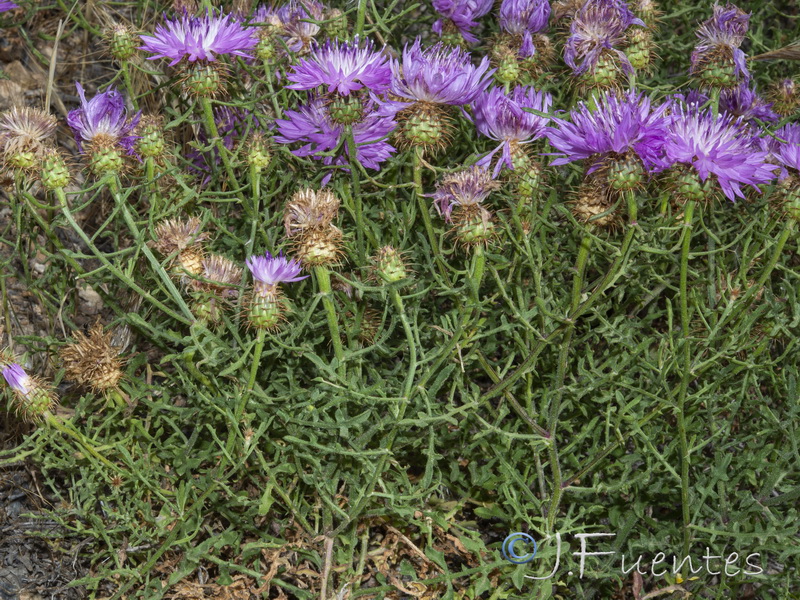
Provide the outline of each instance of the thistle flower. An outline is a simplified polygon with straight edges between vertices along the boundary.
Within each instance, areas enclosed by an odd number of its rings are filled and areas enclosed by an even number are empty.
[[[631,73],[633,69],[625,53],[615,48],[624,42],[626,29],[632,25],[644,26],[644,22],[633,14],[623,0],[588,0],[575,16],[570,27],[570,35],[567,40],[564,55],[565,63],[571,67],[576,75],[586,74],[592,84],[603,87],[610,87],[616,81],[618,72],[617,60],[625,73]]]
[[[472,105],[476,127],[480,134],[501,143],[497,147],[479,161],[477,165],[489,167],[496,152],[501,151],[501,157],[496,163],[492,175],[496,178],[504,165],[513,170],[517,167],[528,166],[521,146],[543,137],[549,119],[523,110],[528,108],[547,113],[552,105],[552,96],[545,92],[537,92],[533,87],[517,86],[507,95],[502,88],[495,87],[479,95]]]
[[[321,21],[325,15],[325,6],[316,0],[292,0],[278,8],[259,5],[250,22],[269,24],[262,41],[276,35],[281,39],[283,46],[290,51],[301,55],[307,53],[311,48],[312,41],[320,31],[320,26],[312,21]]]
[[[472,65],[469,53],[459,48],[452,48],[439,43],[424,50],[418,37],[413,45],[404,47],[401,61],[394,60],[391,64],[394,77],[389,91],[402,102],[423,102],[456,106],[468,104],[490,85],[490,77],[495,70],[489,68],[489,61],[485,56],[477,67]]]
[[[253,292],[248,307],[248,317],[250,322],[254,327],[262,329],[274,329],[279,323],[283,314],[283,303],[278,287],[279,283],[301,281],[309,276],[300,276],[302,268],[301,264],[293,259],[288,261],[282,254],[273,257],[268,251],[263,256],[255,255],[248,258],[246,264],[253,277]]]
[[[677,169],[678,187],[677,192],[685,199],[700,200],[707,196],[708,186],[704,185],[711,181],[713,175],[726,197],[732,201],[744,195],[741,189],[743,183],[757,188],[758,184],[771,182],[775,176],[773,172],[778,166],[767,163],[768,152],[754,149],[751,137],[740,118],[736,119],[730,115],[722,114],[715,117],[710,111],[703,111],[678,104],[674,109],[670,120],[666,148],[666,155],[662,168]]]
[[[361,43],[357,40],[352,42],[329,41],[292,67],[293,71],[287,75],[287,79],[294,83],[286,88],[297,90],[311,90],[321,86],[327,87],[327,93],[345,96],[361,90],[368,90],[377,94],[383,93],[390,86],[392,73],[386,55],[374,50],[371,40]]]
[[[609,184],[621,190],[640,182],[644,172],[651,172],[661,165],[664,155],[669,123],[665,114],[670,105],[666,103],[654,108],[646,95],[630,92],[620,98],[612,93],[606,93],[597,98],[597,110],[592,110],[584,103],[570,113],[570,121],[554,117],[553,121],[559,126],[547,128],[547,135],[552,146],[559,151],[552,165],[561,165],[578,160],[593,159],[587,170],[588,175],[601,168],[608,169]]]
[[[745,54],[739,47],[744,40],[748,29],[750,15],[732,4],[728,3],[724,6],[714,4],[712,16],[701,25],[697,32],[697,36],[700,40],[692,53],[690,73],[697,76],[705,83],[714,87],[733,87],[742,80],[749,82],[750,76],[746,66]]]
[[[303,141],[303,146],[291,152],[297,156],[322,160],[325,165],[340,165],[349,163],[349,146],[344,142],[345,126],[334,122],[331,117],[328,104],[322,98],[316,98],[296,111],[288,110],[284,113],[285,118],[274,121],[279,133],[273,138],[277,143],[290,144]],[[367,101],[362,119],[351,126],[356,147],[356,158],[364,167],[376,169],[395,152],[395,148],[384,139],[397,126],[392,117],[381,114],[373,101]],[[321,156],[337,148],[341,148],[345,154]],[[329,175],[323,182],[323,186],[330,179]]]
[[[6,0],[0,0],[0,12],[4,12],[15,9],[15,8],[19,8],[19,6],[13,2]]]
[[[104,332],[102,325],[98,322],[90,330],[88,336],[79,331],[74,332],[73,336],[76,341],[63,347],[59,352],[65,371],[65,376],[79,385],[87,387],[97,393],[105,393],[118,387],[123,375],[121,368],[125,361],[120,357],[119,348],[112,345],[113,337],[112,331]]]
[[[4,357],[2,361],[2,374],[12,393],[12,401],[15,412],[24,420],[30,422],[36,422],[41,421],[45,414],[53,408],[58,401],[55,393],[48,384],[38,377],[28,375],[20,365],[14,362],[10,362]]]
[[[433,0],[433,9],[444,17],[437,20],[433,25],[432,30],[444,38],[449,33],[457,31],[464,40],[469,43],[475,43],[479,40],[471,33],[471,29],[479,25],[475,19],[482,17],[488,13],[492,6],[494,0]]]
[[[154,35],[141,35],[143,44],[139,49],[152,53],[148,60],[163,58],[170,59],[170,66],[174,66],[184,60],[189,63],[202,62],[213,62],[223,55],[228,55],[252,58],[248,53],[258,42],[251,29],[246,29],[240,21],[231,15],[215,14],[207,12],[205,16],[197,17],[184,14],[171,20],[165,18],[165,24],[157,24]]]
[[[432,195],[435,207],[447,222],[453,222],[455,226],[453,232],[458,241],[466,245],[472,245],[484,243],[489,240],[493,232],[492,214],[482,204],[493,190],[499,188],[499,183],[493,180],[490,171],[476,165],[469,169],[450,174],[443,178]],[[455,216],[452,212],[456,209]]]
[[[140,120],[141,111],[129,119],[122,95],[113,88],[94,96],[91,100],[87,101],[82,86],[76,82],[77,90],[81,100],[81,108],[68,112],[67,121],[72,129],[79,149],[89,155],[91,168],[97,174],[120,171],[123,163],[120,149],[128,155],[134,155],[134,143],[138,136],[130,134]]]
[[[751,122],[756,119],[766,122],[777,122],[780,118],[772,109],[772,104],[764,101],[755,90],[743,82],[738,87],[721,90],[719,100],[719,110],[737,117],[742,117],[744,121]]]
[[[549,0],[502,0],[499,10],[499,23],[502,30],[511,34],[530,38],[531,35],[544,30],[547,26],[551,11]]]
[[[779,196],[785,211],[791,218],[800,221],[800,185],[798,181],[800,174],[800,124],[792,123],[784,126],[775,131],[775,135],[779,140],[771,140],[769,144],[772,158],[780,164],[781,171],[779,177],[780,181],[779,190]]]
[[[197,276],[202,272],[202,263],[204,256],[202,243],[209,238],[209,234],[201,231],[201,220],[197,217],[192,217],[184,220],[176,218],[167,220],[155,228],[155,238],[153,245],[158,252],[164,256],[176,255],[173,259],[173,274],[181,278],[185,278],[186,274]]]
[[[0,114],[0,157],[4,163],[16,168],[25,169],[30,169],[34,167],[45,151],[48,141],[54,134],[58,124],[57,119],[53,116],[41,110],[25,107],[14,107]]]

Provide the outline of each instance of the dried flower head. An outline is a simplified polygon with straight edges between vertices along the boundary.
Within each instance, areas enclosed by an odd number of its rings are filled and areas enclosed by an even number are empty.
[[[313,231],[323,230],[329,227],[338,213],[340,202],[339,198],[328,189],[323,189],[316,191],[306,188],[295,193],[286,205],[284,212],[284,225],[287,238],[306,235]]]
[[[578,221],[589,226],[604,229],[614,229],[619,225],[620,221],[619,211],[617,209],[619,202],[619,193],[609,186],[590,178],[578,190],[570,205],[573,214]]]
[[[49,140],[54,134],[58,123],[55,117],[43,111],[34,108],[24,107],[14,107],[0,114],[0,155],[2,162],[16,168],[27,169],[32,168],[43,154]]]
[[[777,81],[771,85],[768,94],[768,98],[772,101],[775,112],[782,116],[786,116],[794,114],[800,106],[800,91],[795,80],[791,78],[786,78]]]
[[[223,256],[212,254],[201,259],[202,271],[198,278],[191,281],[190,287],[194,290],[210,294],[222,299],[232,299],[238,297],[238,289],[241,284],[243,276],[243,269],[234,262]]]
[[[182,274],[180,268],[191,274],[197,276],[202,272],[202,261],[204,257],[202,243],[209,238],[209,234],[201,231],[201,221],[197,216],[186,219],[173,218],[166,221],[155,228],[154,248],[165,257],[178,253],[174,260],[179,268],[177,274]]]
[[[113,338],[113,331],[105,332],[102,326],[98,321],[90,330],[88,336],[78,330],[72,334],[76,342],[68,344],[61,349],[59,353],[65,370],[65,376],[79,385],[84,386],[97,393],[105,393],[118,387],[123,375],[121,368],[125,361],[120,355],[120,350],[112,344]]]
[[[8,385],[11,392],[12,405],[16,414],[26,422],[38,422],[42,420],[47,412],[51,411],[57,402],[57,397],[51,386],[38,376],[29,376],[20,365],[13,361],[9,354],[3,353],[0,362],[3,377]]]

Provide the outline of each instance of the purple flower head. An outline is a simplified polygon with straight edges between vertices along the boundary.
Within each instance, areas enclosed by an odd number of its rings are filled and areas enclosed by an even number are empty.
[[[366,89],[378,94],[382,93],[390,86],[392,73],[386,55],[374,50],[371,40],[361,45],[357,40],[353,42],[329,41],[314,51],[308,59],[301,59],[299,64],[293,65],[293,72],[286,76],[294,84],[285,87],[296,90],[309,90],[325,85],[329,93],[337,93],[345,96],[362,89]]]
[[[538,33],[546,28],[551,12],[549,0],[502,0],[499,11],[499,22],[502,30],[514,35],[522,35]]]
[[[113,88],[94,96],[91,100],[87,101],[81,83],[76,83],[77,90],[81,100],[81,108],[68,112],[67,121],[73,131],[79,150],[83,151],[83,145],[91,142],[102,137],[104,141],[118,144],[130,155],[134,154],[134,143],[138,136],[129,135],[138,123],[141,116],[141,111],[128,120],[123,96]]]
[[[19,6],[13,2],[8,1],[4,0],[0,0],[0,12],[3,12],[11,10],[17,8],[19,8]]]
[[[488,212],[481,205],[491,192],[499,187],[499,183],[493,180],[491,173],[485,168],[475,165],[469,169],[450,174],[444,177],[437,187],[434,193],[430,194],[438,211],[448,222],[452,221],[452,211],[455,206],[469,211],[477,212],[488,219]]]
[[[186,13],[172,20],[166,18],[166,24],[157,25],[154,35],[146,35],[140,36],[144,44],[140,49],[153,53],[149,60],[164,58],[171,60],[170,66],[174,66],[185,58],[190,64],[199,61],[216,61],[218,55],[232,55],[251,58],[247,51],[256,46],[258,40],[251,29],[246,29],[240,21],[231,15],[214,15],[208,12],[202,17],[190,16]]]
[[[773,172],[778,166],[766,163],[769,152],[753,148],[752,139],[741,119],[723,113],[716,117],[709,111],[700,111],[693,107],[687,108],[676,103],[671,114],[666,150],[666,156],[662,169],[678,165],[685,165],[694,169],[703,183],[714,174],[725,196],[732,201],[737,197],[744,197],[740,185],[745,184],[755,186],[772,181],[775,176]]]
[[[282,251],[278,256],[273,256],[268,251],[263,255],[254,255],[249,257],[245,262],[255,280],[274,290],[277,285],[284,282],[294,282],[302,280],[309,276],[300,276],[302,268],[300,263],[293,259],[290,260],[283,256]]]
[[[770,139],[768,146],[771,157],[778,161],[781,166],[781,173],[780,178],[783,179],[788,175],[787,168],[800,172],[800,124],[796,123],[792,123],[784,126],[775,131],[775,136],[780,139]]]
[[[721,90],[719,101],[719,110],[737,117],[743,117],[743,120],[750,122],[756,119],[767,122],[777,122],[780,118],[772,109],[772,103],[767,103],[758,95],[756,91],[743,82],[737,88],[725,89]]]
[[[629,73],[633,71],[629,61],[623,52],[614,48],[623,42],[626,29],[632,25],[644,26],[644,22],[633,14],[624,0],[588,0],[575,16],[570,27],[570,33],[565,46],[564,59],[567,65],[571,67],[576,75],[588,71],[593,72],[603,52],[608,51],[616,53],[624,70]]]
[[[745,82],[749,81],[749,73],[746,66],[745,55],[739,47],[744,40],[748,30],[750,14],[743,11],[734,5],[729,3],[724,6],[715,4],[712,16],[701,25],[697,32],[697,37],[701,40],[696,46],[691,56],[691,73],[695,74],[701,71],[706,64],[721,59],[732,60],[735,66],[736,74],[743,78]]]
[[[296,111],[288,110],[284,113],[285,119],[276,120],[278,134],[274,138],[276,142],[287,144],[303,142],[303,146],[291,152],[297,156],[304,157],[308,156],[321,161],[326,165],[348,163],[349,151],[344,138],[345,126],[332,122],[327,104],[322,98],[316,98]],[[374,102],[369,101],[365,108],[364,117],[352,126],[356,148],[356,158],[365,167],[376,169],[395,152],[395,148],[384,139],[397,125],[392,117],[379,113]],[[321,156],[320,154],[329,152],[340,147],[345,154]]]
[[[504,165],[513,170],[512,152],[521,144],[526,144],[542,137],[549,119],[523,110],[528,108],[547,113],[552,105],[552,97],[549,93],[537,92],[533,87],[516,86],[510,95],[506,95],[502,88],[495,87],[479,95],[472,105],[474,113],[474,122],[480,134],[501,143],[494,150],[477,163],[482,166],[489,166],[495,153],[502,149],[502,155],[494,167],[493,176],[497,177]]]
[[[465,40],[470,43],[475,43],[479,40],[469,31],[478,25],[476,19],[486,15],[492,7],[493,0],[433,0],[432,4],[434,9],[457,28]],[[433,26],[433,30],[441,36],[443,31],[444,19],[438,19]]]
[[[666,103],[654,108],[646,95],[630,92],[619,98],[612,93],[606,93],[597,100],[597,109],[591,110],[583,103],[570,113],[571,122],[560,118],[552,118],[558,127],[548,127],[547,134],[552,146],[559,151],[552,165],[562,165],[573,161],[591,158],[595,159],[586,173],[591,173],[600,167],[604,158],[634,153],[640,159],[645,170],[651,171],[661,164],[664,154],[669,122],[665,114],[670,105]]]
[[[418,37],[411,47],[407,46],[403,49],[402,61],[392,61],[393,79],[390,92],[408,102],[426,102],[438,104],[457,105],[470,104],[490,83],[494,69],[490,69],[489,59],[484,57],[476,68],[472,65],[469,53],[459,48],[453,48],[439,44],[423,50]]]
[[[24,395],[28,394],[32,387],[32,383],[31,379],[20,365],[15,363],[11,363],[2,368],[2,374],[7,384],[15,391]]]
[[[289,51],[297,53],[310,49],[313,38],[320,32],[320,26],[312,21],[321,21],[324,16],[325,6],[316,0],[291,0],[278,8],[273,7],[259,6],[250,20],[252,22],[267,23],[277,28],[277,34],[283,41]]]

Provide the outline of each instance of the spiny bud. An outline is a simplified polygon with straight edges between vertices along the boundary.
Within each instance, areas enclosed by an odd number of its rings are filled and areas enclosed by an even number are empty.
[[[111,173],[118,173],[124,168],[124,159],[120,148],[116,140],[108,135],[102,134],[98,134],[89,143],[87,147],[87,154],[89,158],[89,166],[91,171],[99,177]]]
[[[375,271],[382,280],[387,283],[394,283],[407,278],[408,274],[405,263],[400,253],[393,247],[388,245],[379,249],[377,254],[373,260],[375,267]]]
[[[652,67],[653,61],[653,51],[655,46],[651,30],[639,27],[633,27],[628,34],[629,45],[625,52],[632,67],[637,71],[647,71]]]
[[[362,100],[355,94],[350,94],[346,96],[335,95],[328,105],[329,113],[332,120],[336,123],[344,125],[349,125],[357,122],[362,119],[364,110]]]
[[[184,88],[188,93],[197,97],[204,97],[209,98],[217,96],[222,91],[223,78],[223,74],[220,67],[215,64],[205,64],[196,63],[189,71],[183,82]]]
[[[278,56],[278,53],[275,39],[271,31],[267,28],[261,28],[258,33],[259,40],[254,50],[256,57],[266,63],[270,62]]]
[[[272,330],[277,329],[284,317],[284,303],[282,298],[277,291],[274,295],[268,296],[263,296],[256,293],[253,293],[248,304],[247,317],[251,326],[257,329]]]
[[[122,24],[115,24],[108,33],[109,51],[112,57],[121,62],[126,61],[133,57],[139,44],[138,38],[130,28]]]
[[[701,57],[694,69],[697,76],[702,84],[714,88],[732,88],[737,86],[739,82],[737,75],[737,70],[732,52],[728,47],[723,47],[718,50],[709,53],[705,56]]]
[[[165,256],[169,256],[177,252],[176,262],[174,264],[173,275],[183,278],[186,273],[196,276],[202,272],[202,263],[204,256],[202,244],[210,236],[206,233],[200,231],[201,221],[196,216],[185,220],[179,219],[170,219],[156,227],[154,246],[158,252]]]
[[[255,168],[258,173],[269,166],[271,160],[271,156],[267,139],[264,135],[259,132],[251,136],[251,138],[248,143],[247,154],[247,161],[249,165]]]
[[[588,88],[598,88],[605,89],[615,87],[620,79],[622,74],[622,70],[618,64],[616,56],[612,53],[604,50],[600,55],[595,66],[581,76],[581,83]]]
[[[53,148],[48,148],[43,153],[41,163],[40,178],[43,186],[49,190],[61,189],[67,186],[71,178],[70,173],[63,155],[57,150]]]
[[[521,72],[520,65],[516,57],[512,55],[503,58],[498,64],[497,70],[495,74],[495,77],[499,83],[503,84],[516,82],[520,77]]]
[[[796,221],[800,222],[800,184],[796,176],[792,175],[781,180],[778,186],[778,190],[781,203],[786,216]]]
[[[442,26],[441,39],[442,44],[454,47],[458,47],[462,48],[466,47],[466,41],[458,28],[453,21],[449,19],[445,19]]]
[[[517,144],[512,143],[511,152],[512,163],[515,169],[511,172],[512,180],[517,181],[517,190],[523,199],[530,199],[538,192],[541,186],[543,169],[540,163],[536,160],[532,159],[524,147]]]
[[[692,169],[678,169],[673,175],[673,185],[678,202],[694,201],[697,202],[710,198],[712,194],[712,178],[709,177],[705,182],[701,181],[697,173]]]
[[[339,264],[342,254],[342,232],[333,224],[325,228],[312,230],[295,241],[293,248],[298,259],[303,265],[316,266]]]
[[[60,354],[65,371],[66,378],[97,393],[104,393],[117,388],[123,376],[121,368],[124,361],[119,354],[119,349],[112,345],[113,332],[104,332],[101,323],[96,323],[90,330],[88,336],[78,330],[72,334],[76,342],[67,345],[61,349]]]
[[[427,152],[443,149],[449,142],[452,129],[452,124],[448,116],[437,104],[426,102],[418,102],[400,111],[397,116],[398,128],[394,131],[399,137],[401,145],[406,148],[420,147]]]
[[[454,219],[455,226],[452,233],[458,241],[465,246],[473,246],[485,244],[494,236],[495,225],[492,220],[492,213],[482,207],[478,207],[479,209],[460,212]]]
[[[137,151],[144,157],[158,158],[165,153],[166,145],[164,137],[164,124],[162,116],[152,115],[145,115],[141,119],[136,129],[136,135],[140,137],[135,142]]]
[[[641,185],[644,177],[644,169],[640,160],[634,155],[628,155],[610,161],[608,165],[606,174],[609,185],[616,190],[626,191],[635,189]]]
[[[57,396],[48,383],[36,376],[29,376],[20,365],[11,361],[6,354],[0,361],[3,377],[8,385],[11,392],[11,400],[14,411],[19,417],[28,422],[38,422],[42,420],[45,414],[53,408],[57,402]]]

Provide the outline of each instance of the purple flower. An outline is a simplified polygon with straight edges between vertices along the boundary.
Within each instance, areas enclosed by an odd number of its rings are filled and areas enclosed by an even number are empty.
[[[2,368],[2,375],[9,386],[15,391],[23,395],[27,395],[32,387],[32,381],[31,379],[20,365],[15,363],[11,363]]]
[[[170,66],[174,66],[186,57],[187,61],[191,63],[198,61],[217,61],[217,55],[227,54],[251,58],[247,51],[256,46],[258,40],[251,29],[246,29],[239,20],[230,15],[214,15],[208,12],[202,17],[190,16],[186,13],[172,20],[166,19],[166,25],[158,25],[153,36],[144,35],[140,37],[144,43],[140,49],[153,53],[148,59],[166,58],[171,60]]]
[[[294,282],[302,280],[309,276],[300,276],[302,267],[300,263],[293,259],[290,260],[283,256],[282,252],[276,256],[272,256],[268,251],[263,255],[255,255],[251,256],[245,261],[254,279],[262,284],[266,287],[274,290],[278,284],[285,282]]]
[[[543,137],[549,119],[523,110],[528,108],[547,113],[552,105],[552,97],[549,93],[537,92],[533,87],[516,86],[509,96],[501,88],[495,87],[479,95],[472,105],[474,113],[474,120],[476,127],[481,134],[500,143],[496,148],[477,163],[482,166],[489,166],[496,152],[502,149],[502,155],[494,167],[493,176],[497,177],[504,164],[513,170],[512,154],[519,146]]]
[[[390,89],[391,93],[408,102],[425,102],[438,104],[457,105],[470,104],[490,83],[494,69],[490,69],[489,59],[484,57],[476,68],[472,65],[469,53],[459,48],[451,48],[440,43],[424,50],[418,37],[413,45],[404,47],[401,61],[392,61],[393,80]]]
[[[612,156],[620,156],[632,153],[638,157],[646,170],[651,171],[661,164],[664,154],[669,122],[664,112],[671,106],[667,102],[653,109],[649,97],[634,92],[630,92],[620,98],[612,93],[606,93],[597,99],[597,108],[591,111],[584,102],[570,113],[570,121],[554,117],[553,121],[558,124],[558,128],[548,127],[547,134],[552,146],[561,152],[552,164],[559,165],[582,159],[595,158],[587,173],[595,171],[602,163],[603,159]]]
[[[344,164],[348,162],[349,152],[344,138],[345,126],[332,122],[327,104],[322,98],[316,98],[296,111],[289,110],[285,111],[285,119],[276,120],[279,135],[274,138],[277,142],[287,144],[303,141],[304,146],[291,152],[300,157],[310,156],[327,164]],[[396,124],[391,116],[380,114],[372,101],[368,101],[362,120],[352,125],[356,150],[357,160],[365,167],[376,169],[395,152],[395,148],[383,139],[395,128]],[[336,157],[319,155],[342,147],[347,156],[341,154]]]
[[[494,181],[488,170],[476,165],[469,169],[450,174],[444,177],[432,195],[437,210],[448,223],[452,220],[452,211],[454,207],[459,207],[468,211],[478,212],[487,221],[490,215],[481,205],[491,192],[499,187],[498,182]]]
[[[346,96],[351,93],[365,88],[375,93],[381,94],[390,86],[392,73],[386,55],[374,50],[372,42],[368,40],[360,48],[358,41],[352,42],[327,41],[321,48],[316,49],[308,59],[301,59],[299,64],[293,66],[293,72],[286,76],[294,84],[285,87],[296,90],[308,90],[326,85],[329,93],[336,93]]]
[[[774,136],[779,139],[771,139],[767,145],[771,156],[775,159],[782,165],[781,171],[781,179],[785,178],[788,174],[785,168],[790,168],[796,171],[800,171],[800,124],[796,123],[792,123],[784,126],[775,131]]]
[[[70,111],[66,119],[73,131],[79,150],[83,151],[83,145],[99,139],[106,143],[118,144],[129,154],[134,154],[134,143],[138,136],[128,135],[138,123],[141,116],[141,111],[128,120],[123,96],[113,88],[94,96],[91,100],[87,101],[81,83],[76,83],[77,90],[81,100],[81,108]]]
[[[624,70],[629,73],[634,71],[623,51],[614,48],[624,41],[624,34],[627,28],[632,25],[644,26],[644,22],[637,18],[630,10],[624,0],[588,0],[575,16],[570,27],[570,35],[567,40],[564,55],[565,63],[571,67],[576,75],[588,71],[593,72],[603,52],[607,51],[616,53]]]
[[[320,32],[320,26],[310,21],[321,21],[324,16],[325,6],[316,0],[292,0],[277,8],[260,5],[252,17],[251,22],[267,23],[278,28],[280,37],[291,52],[299,53],[310,48],[312,39]]]
[[[476,19],[487,14],[492,6],[494,0],[433,0],[432,4],[434,9],[453,24],[459,31],[465,40],[470,43],[475,43],[479,40],[471,33],[470,29],[478,25]],[[433,26],[433,30],[441,36],[443,31],[443,19],[438,19]]]
[[[697,36],[700,40],[691,56],[691,74],[700,73],[709,62],[714,65],[722,61],[732,61],[735,66],[735,73],[746,81],[749,81],[749,73],[746,66],[745,54],[739,47],[743,41],[748,30],[750,14],[744,12],[733,4],[728,3],[724,7],[717,4],[713,6],[713,15],[701,25],[697,32]]]
[[[666,147],[666,158],[662,166],[666,168],[678,165],[685,165],[694,169],[704,183],[713,174],[727,198],[733,201],[738,197],[744,197],[740,184],[756,185],[774,180],[773,170],[778,166],[766,163],[769,152],[753,148],[752,139],[740,118],[736,119],[732,115],[721,114],[716,117],[709,111],[701,111],[678,104],[673,107]]]
[[[750,122],[756,119],[767,122],[777,122],[780,118],[772,109],[772,103],[767,103],[759,96],[755,90],[749,87],[746,83],[742,82],[738,87],[734,88],[721,90],[719,101],[719,109],[736,117],[743,117],[744,120]]]
[[[520,58],[527,58],[535,54],[535,49],[532,35],[540,32],[546,28],[551,12],[549,0],[502,0],[499,11],[499,19],[501,30],[516,36],[522,36],[520,51]]]
[[[13,2],[2,0],[0,0],[0,12],[3,12],[11,10],[17,8],[19,8],[19,6]]]

